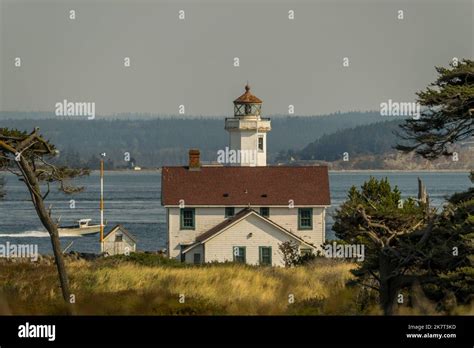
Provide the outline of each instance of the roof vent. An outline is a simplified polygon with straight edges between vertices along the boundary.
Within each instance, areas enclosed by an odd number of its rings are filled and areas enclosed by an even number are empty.
[[[224,193],[223,196],[223,197],[227,197],[230,195],[228,193]]]
[[[266,198],[267,196],[267,194],[263,194],[260,196]]]

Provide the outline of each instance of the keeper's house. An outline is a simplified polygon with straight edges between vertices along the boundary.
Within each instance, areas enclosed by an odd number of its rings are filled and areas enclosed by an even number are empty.
[[[287,240],[297,244],[301,253],[315,252],[325,240],[325,212],[330,203],[328,169],[324,166],[305,166],[299,167],[266,165],[266,134],[270,129],[270,120],[260,118],[261,101],[249,92],[250,87],[246,86],[246,92],[234,102],[234,117],[226,119],[226,129],[230,134],[230,149],[246,156],[232,157],[230,162],[220,166],[201,166],[199,150],[190,150],[188,167],[163,167],[162,172],[162,204],[167,210],[168,252],[170,258],[176,258],[188,263],[220,262],[231,261],[252,264],[283,266],[283,258],[278,246]]]

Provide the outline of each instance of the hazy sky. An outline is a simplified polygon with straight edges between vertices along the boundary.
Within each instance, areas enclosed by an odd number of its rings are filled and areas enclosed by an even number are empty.
[[[245,83],[249,80],[253,92],[264,101],[263,114],[287,114],[289,104],[295,105],[295,114],[310,115],[353,110],[378,110],[380,103],[389,99],[396,101],[413,101],[415,92],[435,79],[434,65],[448,65],[453,57],[473,58],[473,26],[474,0],[421,1],[417,0],[401,1],[258,1],[87,1],[1,0],[0,41],[0,111],[54,111],[54,104],[65,99],[76,102],[96,102],[96,114],[131,112],[162,114],[177,114],[179,104],[185,104],[186,115],[232,115],[232,101],[242,93]],[[131,57],[131,67],[123,67],[124,57]],[[288,10],[295,10],[295,20],[288,20]],[[19,69],[14,66],[15,57],[20,57],[22,65]],[[69,20],[70,9],[76,10],[76,20]],[[178,12],[185,9],[185,20],[178,20]],[[397,10],[404,10],[404,20],[397,19]],[[240,67],[233,67],[234,57],[240,58]],[[349,67],[343,67],[343,57],[349,57]]]

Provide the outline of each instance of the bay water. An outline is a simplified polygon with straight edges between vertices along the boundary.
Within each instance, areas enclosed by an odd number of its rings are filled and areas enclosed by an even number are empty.
[[[161,190],[161,174],[157,171],[111,171],[105,173],[105,215],[107,222],[106,232],[116,225],[121,223],[137,240],[137,249],[144,251],[156,251],[166,248],[167,237],[165,211],[160,202]],[[402,193],[403,198],[416,197],[418,188],[418,176],[424,181],[433,206],[441,207],[447,197],[454,193],[466,190],[471,184],[467,172],[396,172],[376,171],[364,172],[330,172],[331,206],[328,211],[326,223],[326,239],[333,239],[332,224],[332,215],[340,204],[346,199],[348,191],[353,184],[358,187],[372,176],[379,179],[387,177],[392,185],[397,186]],[[8,242],[16,244],[37,244],[40,254],[48,254],[52,252],[49,236],[38,219],[25,186],[15,175],[5,173],[6,184],[5,185],[6,197],[0,201],[0,245]],[[47,205],[52,205],[54,219],[60,217],[60,225],[70,225],[82,218],[91,218],[94,224],[99,224],[99,172],[92,172],[90,176],[74,181],[77,185],[86,187],[83,192],[72,195],[65,195],[53,186],[47,200]],[[99,234],[79,237],[61,237],[62,248],[70,245],[69,250],[98,253],[100,248],[99,243]]]

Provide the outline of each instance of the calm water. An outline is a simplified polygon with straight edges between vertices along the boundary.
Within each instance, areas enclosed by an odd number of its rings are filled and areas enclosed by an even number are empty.
[[[120,223],[135,236],[140,250],[158,250],[166,247],[165,211],[160,203],[160,186],[161,178],[159,172],[106,172],[105,202],[107,224],[106,231],[112,226]],[[452,193],[463,191],[471,185],[467,173],[449,172],[423,172],[397,173],[380,171],[368,173],[330,173],[331,198],[332,204],[327,219],[326,238],[333,238],[331,213],[345,200],[348,189],[353,185],[359,186],[371,176],[378,178],[388,177],[392,185],[397,185],[402,192],[404,198],[417,195],[417,177],[423,178],[434,206],[442,205],[444,198]],[[51,253],[49,236],[42,226],[33,208],[23,183],[19,182],[13,175],[6,174],[6,187],[7,195],[4,201],[0,201],[0,243],[38,244],[40,253]],[[81,218],[92,218],[95,223],[99,223],[99,179],[97,172],[76,182],[87,189],[83,192],[69,197],[52,188],[47,203],[52,204],[54,217],[60,217],[61,224],[68,225]],[[88,252],[99,252],[98,235],[81,237],[61,237],[63,248],[73,242],[69,250]],[[70,208],[70,199],[75,199],[75,209]]]

